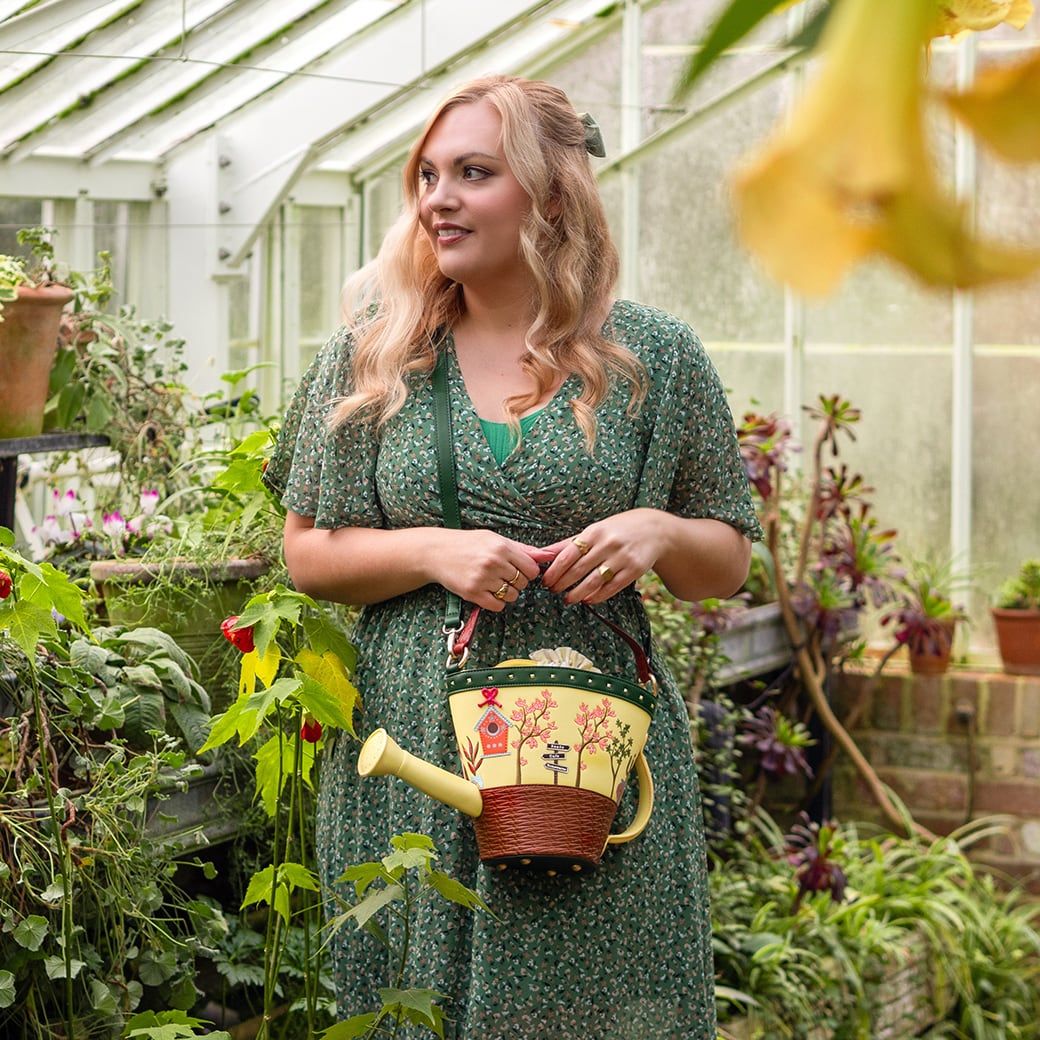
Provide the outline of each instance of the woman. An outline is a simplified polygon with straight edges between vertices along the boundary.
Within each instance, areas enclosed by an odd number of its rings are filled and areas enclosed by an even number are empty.
[[[471,648],[475,663],[489,665],[535,648],[568,644],[589,653],[602,670],[631,675],[631,655],[578,602],[600,604],[627,629],[647,635],[647,619],[632,583],[650,568],[682,599],[730,595],[746,577],[751,538],[759,535],[723,390],[695,335],[683,323],[658,311],[612,299],[618,264],[587,155],[591,127],[556,87],[509,77],[491,77],[468,84],[439,108],[411,152],[404,171],[405,207],[375,262],[354,281],[351,312],[364,317],[332,337],[308,372],[291,406],[267,477],[287,507],[285,559],[296,586],[314,596],[364,606],[355,634],[365,733],[383,725],[411,752],[455,772],[454,738],[441,693],[445,588],[488,611]],[[685,707],[666,674],[646,753],[659,788],[654,814],[641,838],[609,852],[593,876],[551,878],[479,867],[470,821],[393,778],[358,780],[355,743],[340,738],[323,761],[317,837],[324,880],[331,885],[347,865],[380,856],[394,833],[419,830],[434,838],[443,868],[478,889],[499,920],[429,904],[413,929],[408,979],[448,994],[449,1035],[462,1040],[538,1040],[570,1037],[715,1040],[713,980],[702,826]],[[462,530],[445,529],[438,490],[430,377],[438,352],[447,352]],[[370,1005],[372,992],[389,979],[385,956],[370,936],[341,931],[334,940],[334,968],[345,1015]],[[619,824],[634,807],[626,794]]]

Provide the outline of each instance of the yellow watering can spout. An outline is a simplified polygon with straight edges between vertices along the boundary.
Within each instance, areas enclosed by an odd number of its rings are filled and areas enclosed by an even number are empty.
[[[403,750],[383,728],[374,731],[366,740],[359,754],[357,766],[358,773],[363,777],[385,775],[395,775],[420,791],[474,818],[481,816],[483,805],[481,793],[475,785],[459,776],[431,764]]]

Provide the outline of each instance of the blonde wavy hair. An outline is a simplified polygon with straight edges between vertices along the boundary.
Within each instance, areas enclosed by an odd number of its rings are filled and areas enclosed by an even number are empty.
[[[376,258],[348,280],[343,289],[343,312],[354,336],[352,393],[340,400],[332,416],[333,426],[361,418],[381,427],[404,406],[412,375],[432,372],[436,359],[438,330],[452,327],[465,311],[461,286],[443,275],[420,221],[420,157],[429,132],[444,111],[483,100],[494,107],[502,119],[502,146],[506,162],[532,202],[520,231],[519,252],[534,276],[534,317],[525,337],[526,353],[521,363],[536,385],[530,392],[509,397],[504,404],[510,428],[519,437],[519,417],[564,377],[574,372],[582,380],[582,392],[569,403],[591,453],[595,446],[596,409],[607,395],[614,377],[630,383],[629,414],[636,412],[646,391],[646,371],[632,352],[602,336],[600,326],[611,305],[619,263],[585,145],[585,127],[563,91],[545,82],[498,75],[471,81],[438,106],[410,152],[403,171],[404,209],[391,227]]]

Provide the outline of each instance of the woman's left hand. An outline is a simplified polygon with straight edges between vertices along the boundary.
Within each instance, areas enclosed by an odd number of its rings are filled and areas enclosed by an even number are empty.
[[[666,547],[668,514],[653,509],[639,508],[613,515],[590,525],[576,535],[545,547],[546,552],[556,552],[556,558],[542,576],[543,584],[554,592],[565,593],[565,602],[571,604],[584,601],[593,604],[602,603],[631,584],[653,567]]]

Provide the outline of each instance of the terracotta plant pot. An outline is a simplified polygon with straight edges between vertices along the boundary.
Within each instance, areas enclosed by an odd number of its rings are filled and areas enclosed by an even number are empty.
[[[941,623],[943,636],[937,641],[938,645],[915,646],[914,640],[908,645],[911,672],[920,675],[942,675],[948,670],[951,655],[956,623],[951,621]]]
[[[18,287],[18,299],[5,303],[0,324],[0,439],[36,436],[42,431],[44,411],[48,395],[50,374],[56,350],[62,309],[73,297],[72,290],[59,284],[37,288]]]
[[[1004,669],[1008,674],[1040,675],[1040,610],[992,608],[991,612],[993,619]]]

